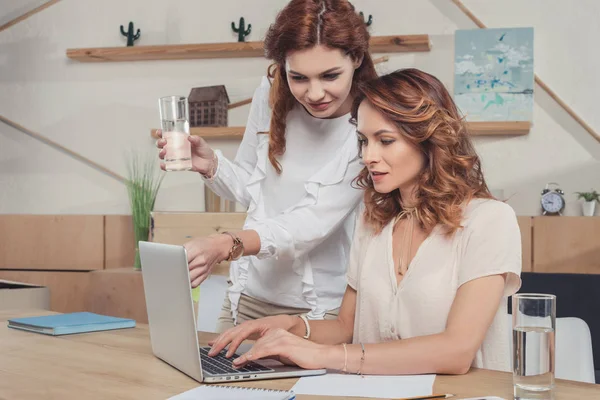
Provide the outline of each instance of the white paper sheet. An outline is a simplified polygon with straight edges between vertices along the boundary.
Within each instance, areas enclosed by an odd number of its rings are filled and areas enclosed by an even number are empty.
[[[362,377],[358,375],[350,374],[341,374],[329,373],[325,375],[312,377],[301,377],[292,389],[296,394],[317,395],[346,396],[381,398],[401,398],[431,395],[436,375],[392,376],[380,376],[370,375]]]

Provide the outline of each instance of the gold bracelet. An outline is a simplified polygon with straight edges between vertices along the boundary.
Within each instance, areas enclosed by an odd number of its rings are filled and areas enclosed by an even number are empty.
[[[346,343],[342,343],[344,351],[344,368],[343,366],[342,372],[347,373],[347,356],[348,356],[347,352],[347,348]]]
[[[359,375],[363,376],[363,374],[361,372],[364,364],[365,358],[365,348],[363,343],[360,343],[362,351],[362,355],[361,357],[359,371],[358,369],[357,375]]]

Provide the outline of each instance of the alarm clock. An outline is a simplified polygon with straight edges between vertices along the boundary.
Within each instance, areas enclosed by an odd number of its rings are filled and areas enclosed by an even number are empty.
[[[542,215],[562,215],[561,213],[565,207],[564,192],[559,188],[557,183],[552,182],[545,185],[547,186],[542,190],[541,195],[541,199]]]

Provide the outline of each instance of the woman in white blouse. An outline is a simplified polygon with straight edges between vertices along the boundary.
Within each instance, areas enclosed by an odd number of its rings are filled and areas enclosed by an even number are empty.
[[[325,368],[365,374],[409,374],[428,373],[459,374],[467,372],[471,366],[506,371],[510,369],[509,331],[507,313],[507,297],[516,292],[520,285],[521,259],[520,232],[514,212],[507,204],[492,199],[480,168],[480,161],[472,146],[463,122],[449,93],[435,77],[415,69],[396,71],[364,85],[353,109],[353,116],[357,118],[359,141],[365,166],[356,181],[365,189],[365,208],[358,219],[348,267],[348,284],[338,318],[330,321],[310,321],[290,316],[277,316],[244,323],[222,334],[214,343],[212,351],[217,352],[230,343],[228,354],[232,354],[244,338],[252,337],[258,340],[252,350],[233,361],[235,365],[242,365],[249,360],[273,356],[306,368]]]
[[[231,260],[230,285],[219,320],[218,330],[222,331],[239,322],[276,314],[306,314],[309,319],[335,318],[346,286],[346,270],[354,222],[354,212],[363,193],[350,184],[361,169],[356,142],[356,128],[350,121],[350,112],[357,84],[377,77],[368,49],[369,35],[362,19],[348,1],[320,0],[292,0],[279,14],[267,33],[264,43],[266,54],[274,63],[254,94],[244,136],[234,161],[228,161],[219,150],[213,151],[201,137],[191,137],[193,170],[201,174],[209,188],[219,195],[248,207],[248,216],[242,231],[196,238],[185,244],[188,256],[192,286],[197,286],[208,276],[214,265],[224,260]],[[164,158],[166,141],[158,141],[159,157]]]

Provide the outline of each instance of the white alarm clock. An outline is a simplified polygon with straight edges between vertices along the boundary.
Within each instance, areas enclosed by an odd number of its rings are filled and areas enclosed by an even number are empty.
[[[558,189],[558,184],[553,182],[546,184],[546,187],[542,190],[541,203],[542,211],[542,215],[561,215],[562,212],[565,206],[564,193],[559,187]],[[552,184],[553,188],[549,188]]]

